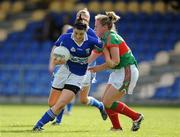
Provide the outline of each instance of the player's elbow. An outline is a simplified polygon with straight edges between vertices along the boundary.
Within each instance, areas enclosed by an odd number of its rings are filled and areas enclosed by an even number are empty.
[[[116,67],[119,63],[120,62],[113,62],[112,66],[110,67],[112,68]]]
[[[117,58],[116,60],[114,60],[115,65],[118,65],[120,62],[119,58],[118,60]]]
[[[113,68],[119,64],[121,62],[118,60],[113,60],[110,62],[106,62],[108,65],[108,67]]]

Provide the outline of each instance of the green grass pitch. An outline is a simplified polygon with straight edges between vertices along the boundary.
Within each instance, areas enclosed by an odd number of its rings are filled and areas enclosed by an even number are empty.
[[[31,131],[34,125],[37,121],[44,113],[48,108],[47,106],[39,105],[0,105],[0,137],[180,137],[180,107],[132,107],[136,110],[143,113],[146,119],[142,122],[141,129],[137,132],[131,132],[130,130],[132,123],[130,119],[124,116],[120,115],[121,123],[123,127],[123,132],[113,132],[109,130],[111,126],[109,119],[107,121],[103,121],[98,110],[92,107],[82,106],[74,106],[71,116],[64,116],[62,124],[59,126],[53,126],[49,123],[43,127],[46,129],[40,133],[35,133]]]

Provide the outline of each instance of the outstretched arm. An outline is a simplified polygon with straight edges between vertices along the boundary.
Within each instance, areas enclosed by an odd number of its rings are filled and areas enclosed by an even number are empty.
[[[90,70],[92,72],[97,72],[102,71],[108,69],[114,68],[120,61],[119,54],[119,49],[116,47],[109,48],[111,49],[109,50],[105,47],[103,51],[105,58],[106,62],[103,64],[92,67],[91,67],[87,70]]]
[[[88,59],[88,64],[92,63],[92,62],[98,58],[98,57],[102,55],[102,53],[99,53],[93,50],[91,54]]]
[[[87,69],[93,73],[105,70],[109,68],[107,64],[108,63],[103,63],[103,64],[92,67],[90,67]]]

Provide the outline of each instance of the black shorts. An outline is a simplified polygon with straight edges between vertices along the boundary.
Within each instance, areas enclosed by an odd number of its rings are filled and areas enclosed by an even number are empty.
[[[74,85],[66,84],[65,85],[63,89],[67,89],[72,91],[72,93],[73,91],[75,95],[76,94],[80,91],[80,87]]]

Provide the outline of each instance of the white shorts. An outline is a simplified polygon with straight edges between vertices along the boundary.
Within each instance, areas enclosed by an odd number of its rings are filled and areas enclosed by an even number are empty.
[[[109,77],[108,84],[110,84],[115,88],[118,90],[119,90],[124,86],[125,82],[124,83],[125,75],[125,69],[123,68],[121,69],[117,69],[112,72]],[[134,65],[130,65],[130,76],[129,83],[127,88],[126,93],[131,94],[132,94],[137,82],[139,76],[139,72],[136,66]]]
[[[93,83],[96,83],[96,73],[91,73],[91,72],[87,70],[85,75],[84,76],[82,83],[82,87],[90,86],[92,82]]]
[[[81,76],[71,73],[66,65],[62,65],[56,73],[55,73],[53,82],[52,83],[52,87],[56,89],[63,89],[65,84],[68,84],[76,86],[80,88],[82,87],[82,81],[84,77],[84,76],[85,75]]]

